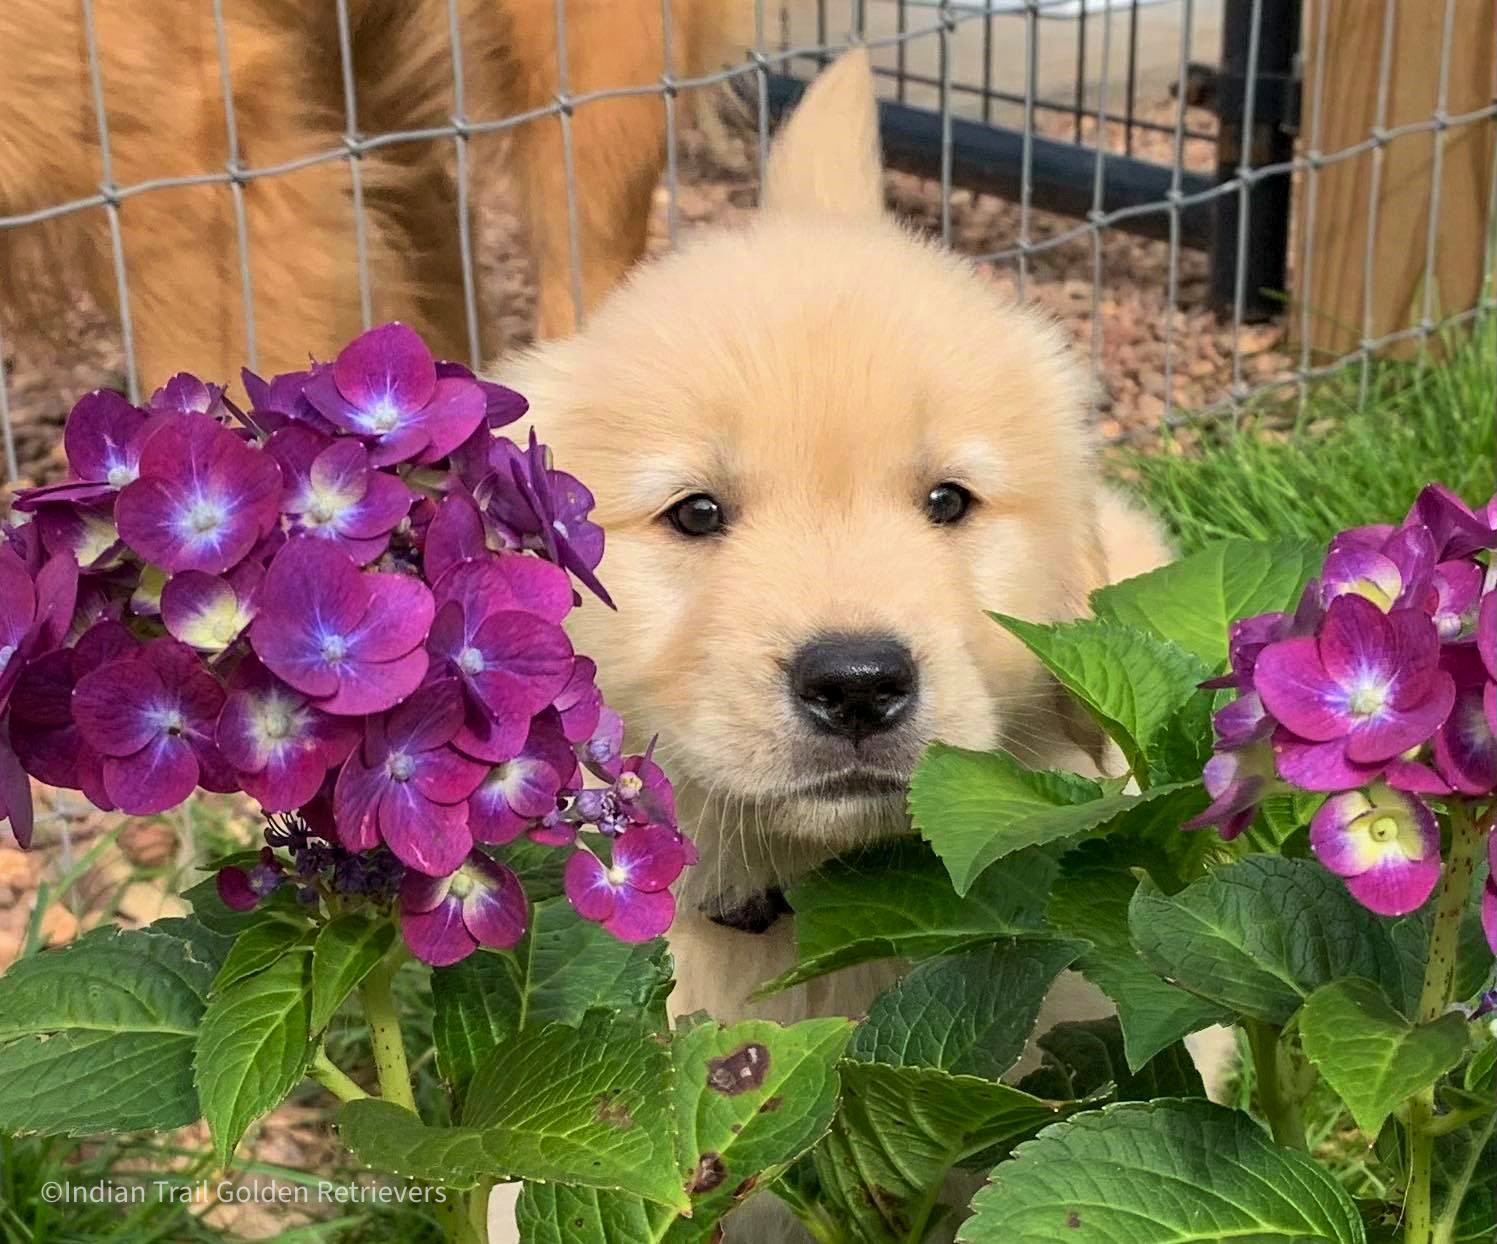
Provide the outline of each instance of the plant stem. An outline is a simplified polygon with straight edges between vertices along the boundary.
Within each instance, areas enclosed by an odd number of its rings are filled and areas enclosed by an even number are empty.
[[[397,948],[365,978],[360,993],[371,1034],[373,1053],[382,1098],[417,1113],[405,1049],[392,989],[393,980],[404,958],[403,946],[397,943]]]
[[[315,1053],[308,1071],[309,1076],[327,1089],[341,1101],[346,1102],[369,1097],[368,1093],[332,1062],[325,1049],[320,1047]]]
[[[1459,1176],[1451,1184],[1448,1202],[1440,1219],[1436,1224],[1433,1237],[1434,1244],[1451,1244],[1462,1204],[1471,1181],[1482,1158],[1497,1121],[1497,1113],[1490,1113],[1484,1126],[1471,1137],[1471,1145]]]
[[[1302,1151],[1308,1151],[1300,1102],[1296,1096],[1285,1092],[1284,1077],[1281,1065],[1281,1029],[1271,1024],[1255,1020],[1245,1020],[1258,1089],[1259,1105],[1270,1126],[1275,1142]]]
[[[1437,907],[1430,940],[1429,954],[1419,1004],[1418,1022],[1429,1022],[1442,1015],[1451,1001],[1456,964],[1460,927],[1469,898],[1472,879],[1485,842],[1485,832],[1479,829],[1467,801],[1452,798],[1450,805],[1452,839],[1451,850],[1436,896]]]
[[[1485,832],[1479,829],[1470,804],[1456,797],[1450,801],[1451,848],[1436,896],[1436,909],[1417,1017],[1419,1023],[1434,1021],[1446,1011],[1453,991],[1460,927],[1469,898],[1471,881],[1485,842]],[[1409,1181],[1406,1200],[1404,1238],[1407,1244],[1430,1244],[1434,1240],[1431,1203],[1431,1172],[1436,1123],[1434,1085],[1428,1086],[1410,1101],[1407,1120]]]
[[[436,1203],[436,1216],[445,1236],[453,1244],[488,1244],[488,1204],[493,1183],[483,1182],[470,1191],[464,1193],[447,1187],[445,1200]]]

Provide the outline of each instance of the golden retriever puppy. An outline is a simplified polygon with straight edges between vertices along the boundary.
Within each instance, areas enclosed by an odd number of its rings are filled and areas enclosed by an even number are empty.
[[[348,123],[340,32],[333,0],[224,0],[221,77],[219,32],[209,0],[93,0],[92,15],[99,85],[110,142],[106,157],[94,109],[85,9],[79,0],[7,0],[0,4],[0,45],[6,64],[0,96],[0,216],[24,215],[98,195],[106,177],[113,188],[224,173],[231,154],[226,92],[231,94],[239,168],[281,172],[244,177],[242,237],[234,197],[225,184],[177,184],[124,195],[117,205],[138,372],[147,390],[183,368],[226,382],[237,376],[252,318],[262,373],[293,369],[335,352],[364,322],[358,253],[367,259],[372,320],[402,318],[417,328],[441,357],[468,358],[455,142],[430,138],[371,146],[358,157],[358,188],[346,159],[315,158],[341,149]],[[579,103],[569,122],[583,307],[592,306],[644,251],[651,196],[666,156],[666,110],[659,93]],[[347,0],[354,129],[363,137],[448,126],[458,106],[448,0]],[[560,81],[555,0],[458,0],[464,119],[475,124],[534,113],[554,104]],[[519,196],[537,266],[541,336],[574,329],[571,229],[561,122],[547,114],[505,132],[473,132],[466,149],[474,188],[502,161]],[[82,282],[102,307],[119,309],[112,217],[98,206],[0,231],[0,289],[11,309],[46,329]],[[565,0],[567,94],[659,84],[666,61],[660,0]],[[749,0],[673,0],[672,69],[677,77],[699,75],[732,56],[752,38]],[[241,284],[241,246],[250,285]]]
[[[609,543],[601,571],[619,610],[585,607],[575,616],[578,648],[598,655],[608,697],[632,723],[660,734],[656,752],[676,782],[683,824],[703,856],[681,881],[678,919],[669,936],[680,982],[670,1001],[678,1014],[704,1008],[720,1019],[859,1013],[895,970],[888,964],[850,970],[757,1003],[748,995],[794,960],[788,920],[778,920],[777,891],[829,857],[873,837],[905,831],[904,784],[932,739],[978,749],[1002,744],[1030,763],[1096,769],[1103,747],[1070,713],[1037,662],[983,610],[1048,621],[1082,614],[1091,588],[1165,559],[1156,529],[1100,485],[1086,409],[1086,380],[1057,328],[1005,302],[970,264],[906,231],[884,214],[874,98],[866,54],[855,51],[819,77],[776,141],[758,218],[742,231],[717,231],[636,272],[576,337],[544,346],[501,374],[531,400],[535,428],[563,465],[593,487]],[[729,1241],[780,1241],[792,1236],[756,1202],[728,1230]]]

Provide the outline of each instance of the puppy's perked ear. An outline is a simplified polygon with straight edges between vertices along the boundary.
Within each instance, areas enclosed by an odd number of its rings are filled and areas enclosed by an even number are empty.
[[[871,218],[882,213],[883,195],[876,102],[870,60],[865,48],[851,49],[815,79],[777,137],[769,157],[761,202],[767,211]]]

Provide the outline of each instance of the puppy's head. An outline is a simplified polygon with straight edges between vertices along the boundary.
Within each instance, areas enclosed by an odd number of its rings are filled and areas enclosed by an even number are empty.
[[[874,104],[866,58],[856,53],[819,78],[781,136],[770,161],[764,211],[750,228],[707,236],[639,272],[601,308],[579,337],[545,346],[503,375],[531,399],[540,437],[595,493],[608,547],[600,573],[620,608],[583,607],[577,619],[578,647],[598,657],[609,699],[638,730],[660,733],[661,753],[677,782],[779,809],[775,825],[828,840],[869,822],[870,801],[896,806],[915,761],[931,738],[981,748],[1005,738],[1019,753],[1054,726],[1057,710],[1034,662],[983,611],[1047,620],[1078,612],[1098,579],[1092,466],[1083,415],[1083,384],[1055,330],[1006,305],[969,265],[907,234],[883,216]]]

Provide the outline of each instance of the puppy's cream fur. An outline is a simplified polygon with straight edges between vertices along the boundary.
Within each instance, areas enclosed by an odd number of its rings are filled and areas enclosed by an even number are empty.
[[[528,395],[539,435],[594,492],[609,542],[601,573],[620,609],[586,605],[576,614],[576,646],[598,658],[606,695],[642,737],[653,732],[702,860],[681,881],[671,943],[680,980],[671,1003],[678,1014],[704,1008],[720,1019],[859,1013],[895,970],[888,964],[858,969],[755,1003],[748,994],[793,961],[788,920],[758,937],[717,926],[700,912],[793,880],[848,846],[907,828],[899,795],[830,800],[795,793],[819,775],[858,765],[904,779],[929,739],[980,749],[1002,744],[1030,763],[1096,769],[1105,759],[1100,741],[1070,713],[1036,661],[983,610],[1048,621],[1082,614],[1091,588],[1165,560],[1155,527],[1100,485],[1085,408],[1086,383],[1057,328],[1005,302],[971,265],[906,231],[883,214],[874,101],[866,55],[852,53],[819,78],[776,142],[759,218],[744,230],[716,232],[637,272],[576,337],[544,346],[500,377]],[[920,671],[912,728],[853,745],[815,737],[794,711],[785,668],[799,646],[825,632],[885,632],[909,645]],[[687,539],[660,518],[676,501],[702,491],[720,500],[729,520],[721,535]],[[933,527],[923,511],[927,492],[945,480],[964,484],[978,501],[963,523]],[[786,1240],[783,1228],[735,1222],[729,1240]]]

